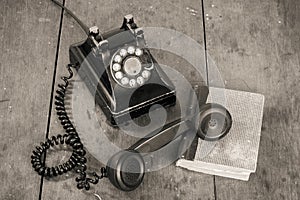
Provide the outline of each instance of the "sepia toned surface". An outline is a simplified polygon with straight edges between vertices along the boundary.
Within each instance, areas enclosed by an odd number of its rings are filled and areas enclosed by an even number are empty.
[[[170,28],[182,32],[197,41],[203,46],[206,41],[208,53],[214,62],[209,61],[208,69],[214,64],[219,68],[226,88],[264,94],[265,103],[263,124],[257,169],[256,173],[252,174],[249,181],[245,182],[192,172],[171,165],[159,171],[146,174],[143,184],[137,190],[127,193],[122,192],[113,187],[108,180],[103,180],[90,191],[86,192],[77,190],[73,175],[53,180],[44,179],[41,186],[41,179],[31,168],[30,155],[33,148],[48,135],[47,127],[49,126],[49,136],[64,133],[53,108],[49,114],[52,86],[60,83],[60,77],[67,74],[65,65],[69,63],[68,47],[72,44],[84,40],[86,35],[68,14],[61,15],[62,10],[48,0],[32,0],[11,1],[3,0],[0,6],[0,39],[1,43],[0,68],[0,125],[1,131],[0,152],[0,175],[1,179],[0,198],[5,200],[24,199],[51,199],[135,199],[300,199],[300,179],[299,99],[300,61],[300,2],[295,0],[264,1],[218,0],[203,0],[204,12],[201,0],[174,1],[132,1],[66,0],[65,4],[84,22],[89,26],[98,25],[103,32],[120,26],[124,15],[132,13],[139,26],[154,26]],[[103,120],[103,126],[107,126],[111,138],[123,148],[130,146],[129,141],[124,141],[117,136],[118,130],[109,128]],[[67,158],[68,154],[49,152],[47,163],[57,163]],[[103,164],[88,155],[89,168],[98,171]],[[192,70],[183,70],[185,76],[191,79],[195,78]],[[169,55],[158,58],[159,61],[168,61]],[[202,25],[204,14],[205,30]],[[214,84],[212,79],[209,83]]]

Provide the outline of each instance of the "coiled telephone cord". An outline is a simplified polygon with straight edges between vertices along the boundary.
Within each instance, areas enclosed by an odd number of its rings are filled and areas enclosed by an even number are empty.
[[[64,76],[60,78],[64,81],[64,84],[58,84],[58,88],[56,92],[55,101],[56,111],[59,119],[66,133],[62,135],[53,136],[40,144],[40,146],[37,146],[32,153],[31,160],[32,166],[37,173],[42,176],[50,178],[58,176],[73,170],[80,175],[76,179],[78,189],[83,189],[90,190],[90,184],[97,184],[101,178],[106,177],[106,168],[102,167],[101,170],[101,176],[94,172],[90,175],[94,178],[89,178],[86,171],[87,169],[86,163],[87,159],[85,158],[86,152],[81,141],[79,136],[75,128],[70,120],[66,111],[65,104],[65,99],[67,87],[69,86],[69,80],[73,77],[73,73],[71,68],[77,66],[72,64],[68,64],[67,67],[69,73],[69,77]],[[67,162],[53,167],[47,167],[45,163],[45,155],[47,150],[56,145],[63,145],[64,143],[72,148],[72,154]]]

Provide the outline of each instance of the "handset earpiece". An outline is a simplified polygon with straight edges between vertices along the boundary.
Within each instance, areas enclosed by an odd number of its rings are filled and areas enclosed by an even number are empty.
[[[226,136],[231,128],[232,124],[232,118],[228,110],[223,106],[219,104],[213,103],[209,103],[200,107],[199,118],[199,124],[197,133],[199,137],[203,140],[210,141],[216,141],[221,139]]]
[[[107,176],[112,184],[119,189],[123,191],[131,191],[137,188],[142,182],[144,177],[145,171],[145,166],[144,161],[142,157],[138,152],[131,150],[125,150],[119,152],[110,158],[107,164],[106,170],[107,172]]]

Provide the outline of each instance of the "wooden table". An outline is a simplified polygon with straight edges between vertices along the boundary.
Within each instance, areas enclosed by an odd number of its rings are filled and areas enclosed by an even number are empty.
[[[31,168],[30,155],[33,147],[50,135],[55,135],[63,131],[57,120],[53,107],[53,93],[60,76],[66,73],[64,66],[68,63],[68,48],[70,44],[83,40],[85,36],[76,23],[60,9],[48,0],[2,0],[0,10],[0,39],[1,43],[0,68],[0,127],[1,131],[0,150],[0,175],[1,179],[0,198],[4,200],[19,199],[99,199],[98,194],[103,200],[110,199],[271,199],[300,199],[300,193],[300,131],[300,91],[299,87],[300,73],[300,1],[293,0],[263,1],[254,0],[250,1],[234,0],[223,1],[219,0],[154,1],[94,0],[85,1],[79,0],[66,0],[65,5],[75,12],[83,21],[90,25],[97,25],[103,30],[111,29],[119,26],[124,15],[132,12],[141,26],[157,26],[170,28],[184,33],[200,43],[215,62],[221,73],[227,88],[262,93],[266,96],[262,133],[257,171],[245,182],[191,172],[178,168],[173,165],[147,175],[141,187],[134,191],[126,193],[118,191],[105,179],[89,192],[80,191],[76,189],[73,177],[56,180],[41,179]],[[90,168],[99,168],[99,163],[89,155]]]

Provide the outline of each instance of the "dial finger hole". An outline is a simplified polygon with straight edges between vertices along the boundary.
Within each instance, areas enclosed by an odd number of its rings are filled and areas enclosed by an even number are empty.
[[[127,49],[128,54],[132,54],[131,55],[135,53],[135,48],[132,46],[128,47],[128,51]]]
[[[136,80],[135,79],[131,79],[129,82],[130,87],[135,87],[136,85]]]
[[[113,70],[117,72],[118,71],[120,71],[121,67],[121,65],[117,63],[116,62],[113,66]]]
[[[117,63],[121,63],[122,61],[122,57],[120,55],[116,55],[114,58],[114,61]]]
[[[115,72],[115,76],[118,80],[119,79],[123,78],[123,73],[121,72],[117,72],[116,74]]]
[[[126,77],[125,77],[121,79],[121,84],[123,85],[127,85],[129,83],[129,79]]]
[[[140,56],[144,53],[143,52],[141,49],[137,48],[135,52],[136,56]]]
[[[142,72],[142,76],[144,79],[148,79],[150,77],[151,73],[149,71],[145,70]]]
[[[139,85],[143,85],[145,82],[144,78],[140,76],[140,77],[137,78],[137,82]]]
[[[123,57],[126,57],[127,55],[127,51],[125,49],[121,49],[120,51],[120,55]]]

